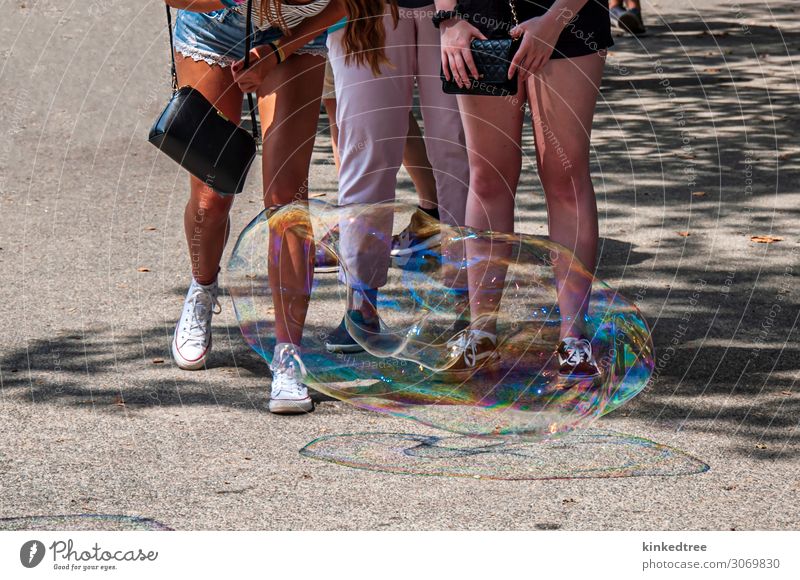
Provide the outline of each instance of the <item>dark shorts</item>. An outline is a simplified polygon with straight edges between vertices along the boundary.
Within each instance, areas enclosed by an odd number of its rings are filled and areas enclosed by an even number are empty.
[[[570,21],[564,28],[554,48],[552,58],[571,58],[595,53],[613,45],[608,7],[608,0],[588,0],[584,7],[575,14],[563,14],[564,18],[571,17]],[[505,38],[509,36],[509,31],[515,26],[509,0],[458,0],[458,8],[465,18],[489,38]],[[518,17],[520,22],[542,15],[554,4],[555,0],[515,0]]]

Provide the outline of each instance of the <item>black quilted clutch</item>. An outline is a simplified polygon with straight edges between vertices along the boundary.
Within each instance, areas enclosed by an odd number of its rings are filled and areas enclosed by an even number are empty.
[[[444,92],[450,94],[461,94],[491,96],[499,96],[516,95],[518,86],[516,72],[512,79],[508,79],[508,73],[511,61],[520,45],[520,39],[495,39],[485,40],[473,39],[471,43],[471,51],[480,76],[476,79],[471,78],[471,85],[466,87],[459,87],[453,80],[447,81],[442,70],[441,76]]]

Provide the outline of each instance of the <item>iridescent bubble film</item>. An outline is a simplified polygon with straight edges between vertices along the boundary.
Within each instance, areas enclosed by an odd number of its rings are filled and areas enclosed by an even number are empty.
[[[537,439],[583,427],[631,399],[645,387],[655,365],[648,326],[635,305],[589,273],[568,250],[539,236],[485,232],[447,226],[424,216],[413,206],[400,203],[338,207],[314,200],[260,213],[240,234],[224,280],[232,296],[243,337],[258,354],[271,363],[277,336],[298,335],[302,328],[302,357],[309,375],[303,381],[312,388],[358,407],[412,419],[438,428],[473,436],[514,436]],[[601,371],[597,378],[561,377],[556,352],[563,325],[581,325]],[[329,352],[325,343],[343,318],[350,334],[366,352],[354,354]],[[412,220],[430,242],[408,251],[394,253],[400,235]],[[471,328],[497,335],[491,352],[464,349],[463,336]],[[377,288],[377,316],[369,320],[355,313],[369,288]],[[474,357],[486,356],[490,364],[479,364],[474,371],[459,369],[460,353]],[[338,261],[338,272],[311,273],[321,259]]]
[[[676,476],[700,473],[710,470],[708,464],[677,449],[636,436],[596,429],[585,429],[544,441],[527,442],[509,438],[489,440],[472,437],[444,437],[405,433],[361,433],[325,436],[312,441],[299,452],[306,457],[366,470],[414,475],[464,477],[484,479],[519,480],[611,478],[653,476]]]

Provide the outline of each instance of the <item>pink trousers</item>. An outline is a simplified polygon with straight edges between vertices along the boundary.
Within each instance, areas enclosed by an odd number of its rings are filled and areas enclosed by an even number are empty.
[[[345,50],[342,44],[344,30],[329,34],[327,44],[335,82],[341,165],[339,177],[339,205],[391,202],[395,199],[397,173],[401,165],[408,128],[408,115],[412,102],[415,79],[419,90],[420,107],[423,118],[425,147],[434,172],[441,222],[452,225],[463,225],[469,182],[469,171],[462,124],[455,95],[443,94],[440,77],[440,33],[431,23],[434,8],[432,4],[419,9],[400,8],[400,19],[395,29],[389,12],[384,17],[386,32],[386,53],[392,65],[383,65],[381,75],[375,77],[369,67],[345,63]],[[375,288],[385,285],[391,246],[392,212],[375,210],[360,220],[350,220],[340,225],[340,252],[350,276],[347,282],[352,287]]]

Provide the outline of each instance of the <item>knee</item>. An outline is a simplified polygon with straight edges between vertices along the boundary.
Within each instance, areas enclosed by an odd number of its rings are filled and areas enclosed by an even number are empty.
[[[265,200],[267,205],[285,205],[294,202],[308,199],[308,177],[304,174],[287,170],[283,170],[265,185]]]
[[[204,186],[202,186],[193,191],[194,203],[190,203],[190,207],[194,206],[194,221],[199,224],[211,226],[227,223],[230,210],[233,200],[232,196],[223,196]]]
[[[519,168],[515,169],[511,167],[505,168],[491,166],[487,164],[479,163],[470,167],[470,189],[472,194],[482,199],[497,199],[509,194],[513,197],[517,184],[519,176]]]
[[[549,203],[555,203],[571,205],[577,205],[583,196],[592,195],[593,193],[588,163],[576,163],[569,160],[554,159],[540,163],[539,176]]]

